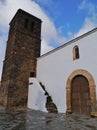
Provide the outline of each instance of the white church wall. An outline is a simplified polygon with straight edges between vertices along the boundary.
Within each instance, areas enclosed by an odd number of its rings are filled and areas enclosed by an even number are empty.
[[[76,40],[69,44],[43,56],[39,58],[38,57],[37,66],[37,77],[39,81],[43,84],[48,92],[51,96],[54,102],[57,106],[59,112],[66,112],[66,83],[68,78],[72,72],[78,69],[80,69],[87,70],[94,78],[96,86],[97,86],[97,71],[96,72],[97,66],[97,32],[94,32],[87,36],[80,39],[81,40]],[[73,60],[73,47],[76,45],[78,45],[79,49],[80,58],[76,60]],[[96,94],[97,92],[97,87],[96,88]]]
[[[44,92],[36,78],[29,78],[29,83],[28,98],[28,108],[35,109],[35,110],[39,110],[47,112],[46,107],[45,109],[46,99],[45,92]]]

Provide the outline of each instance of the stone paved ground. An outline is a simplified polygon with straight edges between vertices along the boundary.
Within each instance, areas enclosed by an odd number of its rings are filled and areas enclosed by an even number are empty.
[[[8,111],[0,110],[0,130],[97,130],[97,118],[92,118],[88,116],[82,115],[74,115],[56,114],[49,114],[38,111],[30,110],[22,110],[12,111]]]

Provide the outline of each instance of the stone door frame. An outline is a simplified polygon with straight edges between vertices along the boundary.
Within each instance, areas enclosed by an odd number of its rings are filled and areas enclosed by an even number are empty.
[[[90,92],[91,106],[91,116],[93,112],[94,113],[95,112],[95,108],[94,107],[96,103],[96,91],[95,87],[96,87],[94,79],[92,75],[87,71],[82,69],[78,69],[78,70],[73,71],[70,75],[67,80],[66,87],[66,100],[67,108],[66,112],[68,113],[72,113],[71,104],[71,83],[74,77],[78,75],[82,75],[82,76],[86,77],[87,81],[88,79]]]

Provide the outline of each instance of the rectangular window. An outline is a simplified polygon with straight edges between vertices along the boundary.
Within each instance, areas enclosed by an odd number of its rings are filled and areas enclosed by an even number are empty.
[[[34,22],[31,22],[30,29],[31,32],[33,32],[35,24]]]
[[[30,72],[30,77],[35,77],[35,73],[34,72]]]
[[[28,26],[29,20],[27,19],[25,19],[25,23],[24,26],[27,30]]]

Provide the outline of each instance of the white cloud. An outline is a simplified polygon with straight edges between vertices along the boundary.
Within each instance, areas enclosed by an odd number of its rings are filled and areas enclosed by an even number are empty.
[[[79,7],[80,10],[87,10],[87,14],[89,15],[97,13],[96,12],[96,7],[93,3],[88,1],[89,0],[83,0]]]
[[[54,49],[55,48],[47,44],[48,43],[43,40],[42,41],[42,42],[41,45],[42,43],[41,50],[41,55],[42,55]]]
[[[85,11],[86,10],[87,11],[87,15],[92,21],[93,22],[97,25],[97,5],[96,5],[91,2],[85,0],[80,4],[79,9]]]
[[[85,18],[85,19],[84,23],[82,27],[74,36],[75,37],[77,37],[93,29],[94,27],[95,29],[95,25],[89,18]]]
[[[2,67],[5,53],[6,42],[6,38],[7,36],[6,35],[2,35],[1,37],[0,35],[0,77],[2,72]]]
[[[51,20],[43,11],[38,4],[37,4],[33,1],[32,3],[32,0],[6,0],[4,4],[3,2],[1,3],[0,4],[0,27],[3,33],[4,30],[5,32],[7,28],[8,31],[8,25],[12,18],[15,14],[17,10],[18,9],[20,8],[25,10],[26,11],[39,18],[42,19],[43,23],[42,21],[42,38],[46,43],[49,46],[50,41],[51,42],[58,43],[60,41],[58,40],[59,38],[61,42],[61,38],[62,38],[62,39],[62,43],[64,38],[63,38],[64,37],[59,37],[58,32],[54,24]]]
[[[81,28],[78,32],[79,33],[77,33],[73,36],[75,37],[79,36],[91,30],[96,27],[97,27],[97,6],[87,0],[83,0],[79,7],[79,10],[84,11],[88,12],[87,13],[87,16],[85,17],[84,22]]]

